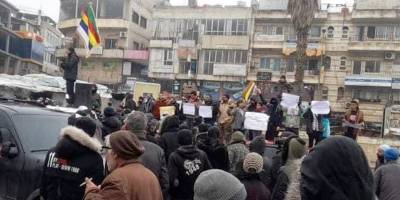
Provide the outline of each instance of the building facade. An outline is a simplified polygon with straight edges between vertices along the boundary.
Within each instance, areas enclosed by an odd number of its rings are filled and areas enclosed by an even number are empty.
[[[102,48],[93,49],[89,58],[86,58],[87,53],[82,42],[76,33],[76,29],[81,17],[81,9],[85,7],[89,1],[85,0],[61,0],[60,20],[58,26],[69,41],[65,44],[65,48],[57,50],[57,56],[60,57],[66,56],[66,48],[70,47],[74,47],[81,59],[78,76],[82,80],[110,85],[119,84],[125,81],[126,77],[133,77],[139,80],[147,79],[147,68],[149,55],[148,50],[151,33],[151,26],[152,8],[159,2],[135,0],[95,0],[91,1],[97,18],[97,24],[101,38],[101,44]]]
[[[190,6],[163,6],[155,9],[153,15],[153,20],[154,30],[150,44],[149,76],[158,80],[167,80],[183,88],[187,87],[196,89],[212,96],[217,100],[222,93],[234,95],[234,98],[238,98],[246,83],[246,78],[249,61],[248,57],[251,29],[251,9],[247,7],[233,6],[226,7],[216,6],[211,6],[197,7],[192,1]]]

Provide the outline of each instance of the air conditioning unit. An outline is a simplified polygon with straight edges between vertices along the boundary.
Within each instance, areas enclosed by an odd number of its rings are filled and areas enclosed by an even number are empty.
[[[393,52],[385,52],[384,55],[384,59],[387,60],[394,60],[396,58],[396,54]]]
[[[127,36],[127,32],[120,32],[119,35],[120,38],[126,38]]]

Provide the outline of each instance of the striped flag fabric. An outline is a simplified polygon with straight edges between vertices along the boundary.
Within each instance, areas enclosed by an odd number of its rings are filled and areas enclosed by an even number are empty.
[[[254,81],[253,81],[249,82],[249,83],[243,92],[243,100],[247,102],[249,100],[253,93],[253,91],[256,87],[256,85]]]
[[[80,36],[84,42],[85,44],[85,48],[89,50],[89,53],[91,49],[100,45],[100,37],[98,29],[96,23],[95,14],[92,5],[89,3],[85,10],[84,8],[82,12],[82,17],[80,22],[77,28],[77,31]]]

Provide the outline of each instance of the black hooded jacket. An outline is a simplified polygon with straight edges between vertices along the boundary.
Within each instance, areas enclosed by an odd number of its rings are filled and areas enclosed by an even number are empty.
[[[102,120],[102,126],[103,124],[102,131],[102,135],[103,139],[108,135],[114,132],[121,130],[122,124],[120,120],[117,116],[109,116]]]
[[[318,144],[303,161],[301,169],[301,183],[300,187],[302,200],[374,200],[373,184],[374,184],[373,176],[366,157],[361,147],[356,143],[352,139],[340,136],[335,136],[327,139]]]
[[[168,164],[168,161],[169,157],[175,150],[179,148],[178,138],[178,134],[177,134],[179,127],[179,120],[176,116],[172,116],[166,118],[161,127],[161,136],[159,140],[159,144],[161,148],[165,151],[166,160]]]
[[[259,154],[263,157],[263,170],[260,174],[259,172],[260,179],[265,185],[268,189],[271,183],[271,179],[270,175],[272,167],[272,159],[266,156],[264,152],[266,151],[266,143],[263,137],[264,136],[259,136],[255,138],[254,138],[252,142],[250,143],[249,148],[250,152],[255,152]]]
[[[229,158],[227,148],[222,144],[221,144],[217,138],[209,138],[200,141],[197,143],[197,147],[205,152],[214,170],[215,169],[220,169],[229,172],[229,167],[230,169],[229,162]]]
[[[206,154],[202,151],[198,149],[193,145],[188,145],[186,146],[182,146],[173,153],[170,156],[168,168],[170,179],[170,193],[174,200],[180,200],[193,199],[194,191],[194,184],[197,178],[201,172],[211,169],[211,166],[208,159]]]
[[[104,178],[104,169],[103,160],[100,154],[98,153],[101,149],[101,144],[95,139],[87,135],[83,130],[70,126],[68,126],[61,131],[61,135],[62,137],[56,146],[48,152],[45,160],[40,191],[42,198],[50,200],[72,200],[83,199],[85,188],[79,186],[87,177],[92,178],[92,180],[96,185],[101,184]]]

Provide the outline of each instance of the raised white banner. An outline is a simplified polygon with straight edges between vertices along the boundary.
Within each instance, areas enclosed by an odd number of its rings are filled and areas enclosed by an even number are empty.
[[[204,118],[212,118],[212,106],[199,106],[199,116],[203,117]]]
[[[290,94],[286,93],[283,93],[282,96],[281,106],[286,108],[290,108],[295,107],[297,106],[300,99],[300,96]]]
[[[329,101],[312,101],[311,105],[311,109],[314,114],[329,114],[330,110],[330,105]]]
[[[183,114],[190,115],[195,115],[195,105],[193,104],[188,103],[184,103],[183,106]]]
[[[246,112],[245,115],[245,117],[244,128],[250,130],[255,130],[266,131],[268,127],[269,116],[263,113],[250,112]]]

